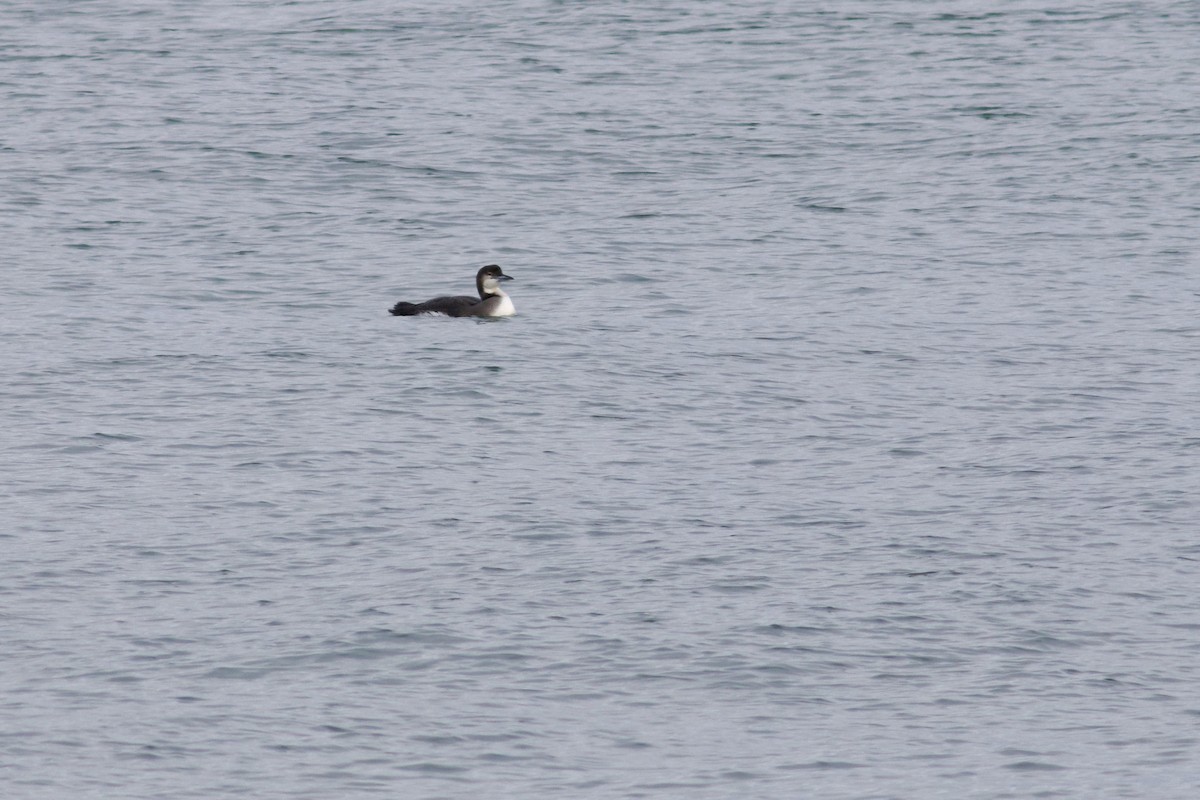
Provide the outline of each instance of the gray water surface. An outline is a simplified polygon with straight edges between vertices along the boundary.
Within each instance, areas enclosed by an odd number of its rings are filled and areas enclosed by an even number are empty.
[[[1194,2],[846,2],[823,7],[771,2],[109,2],[20,2],[0,5],[0,444],[0,794],[5,798],[943,798],[1194,798],[1200,790],[1200,509],[1195,499],[1200,448],[1200,8]],[[393,302],[470,292],[476,268],[495,261],[510,274],[518,316],[500,321],[388,317]]]

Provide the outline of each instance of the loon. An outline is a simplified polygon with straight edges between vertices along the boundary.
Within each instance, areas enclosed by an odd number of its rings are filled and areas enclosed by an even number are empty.
[[[397,302],[390,310],[390,314],[397,316],[408,316],[424,314],[442,314],[452,317],[500,317],[511,316],[516,312],[510,297],[499,287],[502,281],[512,280],[511,276],[505,275],[499,266],[493,264],[482,267],[476,275],[476,284],[479,297],[461,296],[444,296],[434,298],[422,303]]]

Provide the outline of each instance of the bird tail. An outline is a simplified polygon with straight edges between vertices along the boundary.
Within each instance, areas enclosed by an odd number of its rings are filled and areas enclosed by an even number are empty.
[[[412,303],[402,301],[397,303],[390,309],[389,314],[397,316],[409,316],[416,315],[420,313],[418,306]]]

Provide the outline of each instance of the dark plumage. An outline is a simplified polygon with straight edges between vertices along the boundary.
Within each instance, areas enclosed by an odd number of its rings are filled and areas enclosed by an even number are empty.
[[[510,298],[500,287],[500,282],[513,279],[503,273],[499,265],[488,265],[479,270],[476,277],[476,283],[479,297],[463,296],[447,296],[437,297],[422,303],[398,302],[390,309],[390,314],[397,316],[410,316],[424,314],[442,314],[453,317],[473,316],[478,317],[492,317],[509,316],[516,312]]]

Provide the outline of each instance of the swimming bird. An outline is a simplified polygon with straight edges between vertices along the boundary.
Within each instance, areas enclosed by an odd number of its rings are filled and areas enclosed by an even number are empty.
[[[408,316],[424,314],[442,314],[453,317],[498,317],[511,316],[516,312],[510,297],[499,287],[502,281],[512,280],[511,276],[505,275],[499,266],[493,264],[482,267],[476,275],[476,284],[479,297],[461,296],[444,296],[434,298],[422,303],[397,302],[390,310],[390,314],[398,316]]]

